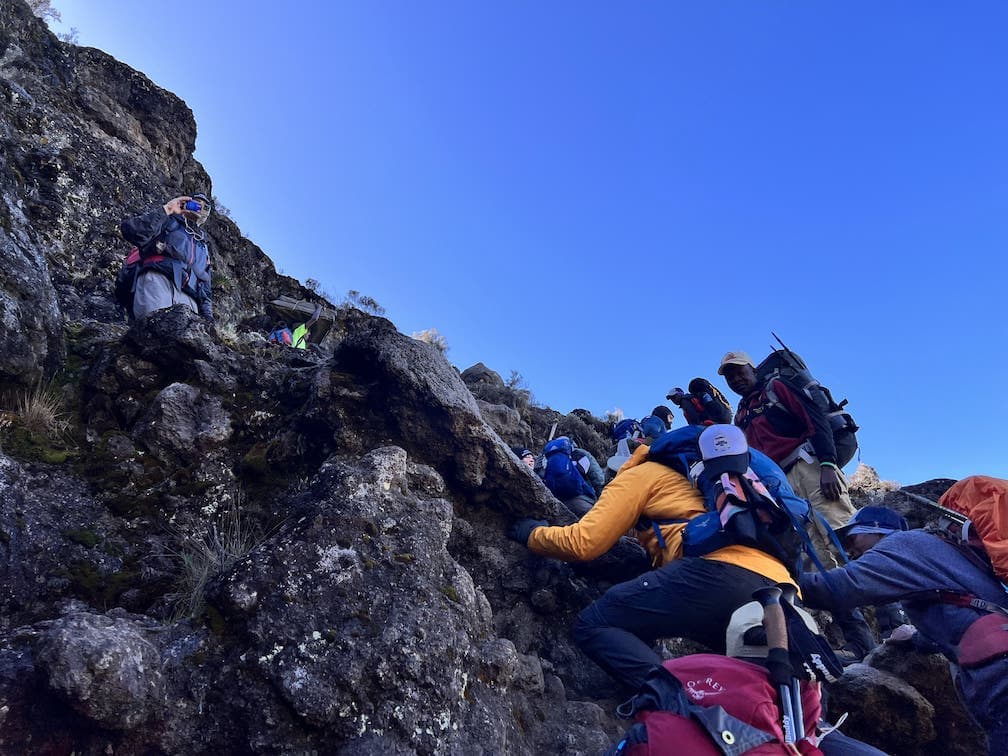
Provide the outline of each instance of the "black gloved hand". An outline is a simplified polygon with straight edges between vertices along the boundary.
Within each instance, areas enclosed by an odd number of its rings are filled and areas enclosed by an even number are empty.
[[[549,525],[546,521],[527,518],[521,518],[510,525],[506,532],[506,536],[510,539],[519,543],[526,547],[531,533],[535,528]]]
[[[770,674],[770,681],[777,686],[787,686],[794,675],[793,668],[787,650],[782,648],[771,648],[768,653],[765,664]]]

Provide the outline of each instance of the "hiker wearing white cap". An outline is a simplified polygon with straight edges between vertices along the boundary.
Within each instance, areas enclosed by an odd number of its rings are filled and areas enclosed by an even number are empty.
[[[762,384],[758,381],[754,362],[746,351],[730,351],[723,356],[718,373],[724,376],[730,389],[742,396],[733,422],[744,431],[750,446],[763,452],[780,465],[797,495],[807,500],[832,529],[843,526],[855,513],[847,489],[847,482],[837,464],[837,453],[830,424],[822,409],[813,402],[806,402],[782,380],[774,378]],[[833,613],[845,639],[843,655],[845,663],[860,661],[875,645],[875,639],[859,609]],[[808,530],[818,554],[832,566],[839,566],[845,559],[831,539],[827,528],[817,519],[813,519]]]
[[[604,554],[627,532],[634,528],[638,541],[652,559],[653,570],[634,579],[611,587],[604,596],[581,612],[573,629],[573,638],[581,650],[621,683],[634,690],[641,686],[651,669],[662,662],[652,645],[657,638],[690,637],[716,649],[723,648],[725,631],[733,609],[749,601],[757,588],[794,581],[782,562],[764,550],[732,541],[698,556],[684,556],[683,532],[689,521],[708,513],[704,498],[683,473],[662,462],[648,459],[649,447],[639,445],[590,510],[578,522],[567,526],[551,526],[543,520],[523,519],[513,523],[506,535],[539,555],[569,561],[589,561]],[[728,425],[741,439],[741,448],[729,447],[704,454],[704,463],[713,469],[722,464],[748,466],[749,455],[741,431]],[[787,494],[793,497],[783,473],[764,457],[777,470],[775,484],[787,488]],[[700,455],[694,438],[695,456]]]

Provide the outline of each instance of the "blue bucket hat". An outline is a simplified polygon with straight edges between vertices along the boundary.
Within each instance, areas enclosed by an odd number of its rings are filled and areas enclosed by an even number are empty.
[[[836,530],[837,535],[841,538],[861,534],[877,534],[886,535],[892,532],[905,530],[909,529],[907,521],[895,511],[883,506],[867,506],[856,512],[848,523]]]

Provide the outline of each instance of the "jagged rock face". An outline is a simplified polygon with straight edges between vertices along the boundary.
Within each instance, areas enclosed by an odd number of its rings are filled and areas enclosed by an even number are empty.
[[[509,446],[525,446],[531,443],[532,432],[528,423],[523,420],[519,411],[505,404],[491,404],[481,400],[476,400],[482,417]]]
[[[384,752],[506,753],[508,743],[525,739],[513,703],[521,710],[545,706],[543,672],[537,657],[519,655],[511,642],[493,636],[491,607],[470,576],[450,555],[446,547],[452,526],[452,504],[443,498],[443,482],[432,469],[410,463],[404,449],[388,447],[369,452],[356,467],[334,459],[325,463],[309,493],[318,508],[249,559],[221,584],[218,605],[230,630],[247,638],[243,655],[250,675],[267,679],[279,699],[261,701],[273,724],[250,736],[255,741],[270,738],[302,721],[322,730],[335,743],[362,738]],[[256,686],[244,695],[263,696],[262,686]],[[606,737],[596,731],[594,741],[604,747]]]
[[[644,569],[641,551],[628,543],[579,574],[561,563],[538,560],[502,537],[509,513],[564,520],[558,504],[485,423],[471,394],[438,352],[395,331],[388,322],[351,311],[338,330],[345,334],[333,357],[254,344],[233,350],[219,342],[200,319],[180,307],[156,313],[126,333],[94,324],[74,332],[68,348],[79,370],[83,452],[62,469],[1,459],[5,486],[1,513],[5,627],[23,626],[0,639],[4,701],[44,700],[47,713],[9,703],[13,732],[40,732],[36,719],[51,716],[49,745],[58,741],[135,753],[151,747],[175,754],[245,747],[253,751],[330,749],[342,743],[356,753],[600,752],[616,734],[615,724],[596,704],[567,700],[567,692],[596,697],[613,693],[606,676],[572,647],[568,630],[577,611],[599,595],[592,569],[610,579]],[[154,645],[163,662],[169,649],[137,619],[132,635],[119,621],[102,624],[101,606],[122,606],[140,615],[169,621],[184,601],[184,556],[222,527],[219,512],[239,488],[245,526],[270,537],[234,566],[215,573],[195,633],[173,622],[172,646],[199,647],[174,661],[176,673],[147,685],[163,692],[163,705],[154,713],[132,678],[140,636]],[[52,617],[75,628],[63,602],[82,598],[97,618],[86,621],[94,642],[60,655],[46,624]],[[103,697],[121,702],[122,722],[91,704],[99,685],[122,685]],[[89,675],[96,648],[107,648],[115,664],[100,681]],[[67,558],[74,567],[68,578],[53,580]]]
[[[461,377],[466,386],[478,400],[483,417],[509,445],[523,445],[538,453],[549,439],[564,435],[570,437],[577,445],[591,453],[603,465],[614,450],[606,423],[582,409],[576,409],[565,416],[551,409],[532,405],[530,393],[524,389],[508,387],[497,373],[480,362],[462,371]]]
[[[99,50],[60,43],[20,0],[0,0],[0,327],[0,383],[29,383],[59,367],[65,352],[64,322],[84,318],[112,321],[117,316],[110,297],[114,276],[129,247],[117,233],[121,219],[159,206],[177,194],[211,191],[210,177],[192,156],[196,135],[194,115],[180,99]],[[283,292],[304,298],[310,294],[291,278],[277,275],[271,261],[226,218],[215,217],[205,227],[212,241],[215,309],[220,320],[233,323],[261,318],[266,302]]]
[[[125,246],[115,230],[120,219],[182,192],[209,190],[209,178],[192,156],[197,126],[185,103],[98,50],[61,45],[18,0],[0,0],[0,326],[0,389],[58,373],[74,424],[59,452],[22,439],[0,451],[0,753],[325,753],[352,754],[600,753],[624,728],[610,717],[617,691],[607,676],[573,647],[568,631],[577,613],[609,587],[648,568],[642,550],[627,538],[593,564],[571,566],[534,557],[502,535],[511,518],[533,516],[564,525],[572,518],[503,442],[542,445],[552,431],[571,436],[603,462],[610,449],[605,424],[581,410],[565,415],[532,404],[529,392],[511,388],[483,365],[460,376],[434,348],[399,334],[389,322],[352,310],[339,313],[329,350],[274,348],[252,334],[228,341],[182,307],[161,311],[133,327],[117,324],[107,296]],[[280,292],[307,297],[225,218],[206,227],[214,245],[216,310],[223,322],[262,326],[264,302]],[[908,708],[916,722],[948,702],[930,667],[886,667],[882,660],[852,688],[855,699]],[[943,749],[962,732],[921,726],[919,735],[894,746],[893,753]],[[865,723],[859,732],[881,746],[890,736]],[[919,491],[936,499],[941,483]]]
[[[118,598],[112,595],[137,587],[133,582],[139,571],[140,552],[119,532],[119,522],[90,495],[85,484],[59,468],[25,467],[0,453],[0,631],[52,617],[53,608],[61,599],[76,595],[98,604]]]

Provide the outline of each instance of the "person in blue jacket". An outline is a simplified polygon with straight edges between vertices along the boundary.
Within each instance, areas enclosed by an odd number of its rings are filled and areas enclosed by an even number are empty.
[[[209,251],[203,227],[211,213],[211,201],[205,194],[199,193],[191,196],[179,196],[166,203],[163,207],[124,221],[119,225],[123,237],[140,249],[141,261],[134,286],[133,317],[138,320],[157,310],[181,304],[210,321],[214,321],[211,289],[212,283]]]
[[[1008,594],[991,569],[964,547],[935,532],[920,529],[906,530],[906,521],[895,512],[884,507],[870,506],[860,510],[841,531],[855,560],[824,575],[806,571],[799,580],[804,605],[815,608],[842,609],[900,601],[913,626],[899,627],[886,643],[909,643],[921,651],[942,653],[951,663],[956,688],[968,711],[988,735],[990,754],[1008,754],[1008,633],[1003,629],[1008,619],[998,611],[1008,604]],[[973,625],[981,619],[1000,615],[993,624]]]

